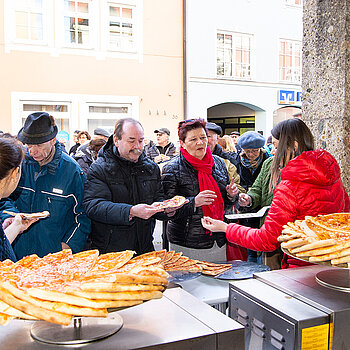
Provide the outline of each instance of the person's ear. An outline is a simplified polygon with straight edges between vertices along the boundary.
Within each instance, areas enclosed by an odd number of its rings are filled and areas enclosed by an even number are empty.
[[[115,136],[117,135],[113,135],[113,141],[116,147],[120,146],[119,145],[119,141],[117,137]]]
[[[295,154],[298,149],[298,142],[296,141],[294,141],[294,150]]]
[[[10,175],[11,181],[17,181],[17,179],[20,173],[20,167],[16,167],[18,168],[13,169]]]

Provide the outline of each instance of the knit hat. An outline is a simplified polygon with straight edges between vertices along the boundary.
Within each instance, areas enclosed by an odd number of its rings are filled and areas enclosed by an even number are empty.
[[[248,131],[238,138],[237,142],[239,146],[243,149],[256,149],[261,148],[263,147],[265,143],[265,139],[260,133],[253,131]]]
[[[41,144],[46,142],[52,139],[57,135],[58,129],[55,123],[54,118],[45,112],[36,112],[29,115],[26,119],[23,127],[18,133],[17,137],[22,143],[27,144]]]

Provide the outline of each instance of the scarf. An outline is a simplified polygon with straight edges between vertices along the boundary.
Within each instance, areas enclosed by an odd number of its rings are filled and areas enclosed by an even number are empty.
[[[212,204],[208,206],[202,206],[203,214],[204,216],[208,216],[215,219],[223,220],[224,210],[224,202],[220,191],[218,185],[212,175],[212,172],[214,164],[214,160],[211,151],[207,146],[207,151],[203,159],[201,160],[197,158],[190,155],[185,149],[181,148],[181,153],[185,159],[189,162],[194,169],[198,171],[198,178],[200,191],[207,190],[214,191],[217,196]]]
[[[260,151],[259,155],[256,159],[252,160],[249,160],[244,152],[242,150],[242,153],[240,155],[241,161],[243,166],[248,169],[252,173],[250,174],[254,174],[254,173],[261,163],[263,159],[263,152]]]

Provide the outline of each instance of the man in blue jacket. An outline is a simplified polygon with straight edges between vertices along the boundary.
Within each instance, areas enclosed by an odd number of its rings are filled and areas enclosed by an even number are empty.
[[[18,259],[31,254],[42,256],[68,248],[72,249],[74,253],[82,250],[90,230],[90,222],[83,209],[82,205],[84,186],[84,175],[77,163],[63,151],[56,137],[58,130],[53,117],[44,112],[35,112],[27,117],[24,126],[18,133],[18,139],[26,145],[27,151],[22,167],[22,173],[19,185],[11,197],[1,202],[0,210],[9,210],[29,213],[40,212],[46,210],[50,212],[50,216],[37,222],[16,238],[12,245]],[[7,216],[2,215],[2,220]]]

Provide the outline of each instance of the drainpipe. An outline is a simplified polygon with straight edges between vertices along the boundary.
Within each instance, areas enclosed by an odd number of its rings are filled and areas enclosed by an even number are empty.
[[[187,36],[187,28],[186,23],[187,19],[187,4],[186,0],[183,0],[183,97],[184,111],[183,109],[184,120],[188,119],[187,110],[187,58],[186,54]]]

